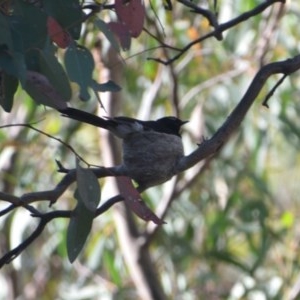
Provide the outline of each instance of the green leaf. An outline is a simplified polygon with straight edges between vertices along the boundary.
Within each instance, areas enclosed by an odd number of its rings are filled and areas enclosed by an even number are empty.
[[[110,80],[105,83],[100,84],[93,80],[91,86],[95,92],[119,92],[121,89],[121,87],[114,82]]]
[[[13,57],[9,52],[4,50],[5,49],[0,49],[0,69],[4,70],[7,73],[11,75],[16,75],[17,73],[17,71],[13,61]]]
[[[76,174],[77,176],[78,192],[86,208],[90,210],[91,212],[95,212],[97,208],[100,201],[100,186],[97,178],[91,169],[83,168],[78,164],[77,163]]]
[[[72,92],[71,90],[70,83],[66,74],[62,66],[55,55],[55,47],[48,44],[43,50],[39,49],[32,49],[27,52],[26,57],[27,65],[30,70],[38,72],[47,78],[51,84],[59,94],[61,99],[64,101],[70,100]]]
[[[12,9],[14,13],[10,18],[10,24],[12,31],[12,35],[14,46],[14,50],[18,52],[24,53],[28,50],[32,48],[38,48],[42,49],[44,46],[48,35],[47,32],[46,22],[47,16],[45,12],[37,7],[22,0],[16,0],[12,2]]]
[[[119,53],[120,51],[120,49],[118,41],[116,38],[116,37],[112,31],[110,29],[107,23],[106,23],[100,19],[96,18],[94,21],[94,26],[95,24],[98,28],[104,35],[108,40],[113,48]]]
[[[22,53],[18,53],[16,51],[13,55],[13,59],[16,70],[16,76],[19,80],[22,86],[23,87],[24,87],[26,80],[26,75],[27,69],[24,55]]]
[[[12,49],[13,42],[12,44],[12,42],[11,31],[9,27],[8,19],[9,18],[0,13],[0,46],[5,45],[6,45],[8,49]]]
[[[26,66],[25,62],[24,57],[21,53],[11,53],[2,49],[2,52],[0,48],[0,69],[4,70],[5,72],[6,73],[19,79],[23,86],[26,76]]]
[[[92,73],[94,69],[94,61],[92,56],[89,50],[83,47],[78,46],[74,45],[67,49],[64,59],[65,59],[65,64],[67,72],[69,76],[70,80],[76,82],[80,87],[80,95],[81,99],[85,101],[91,97],[88,92],[88,88],[92,83]]]
[[[78,190],[76,190],[74,196],[78,201],[77,205],[73,211],[72,214],[67,231],[67,252],[69,260],[71,263],[75,261],[82,249],[84,245],[91,230],[93,221],[95,214],[88,209],[87,209],[80,196]]]
[[[60,94],[64,100],[68,101],[72,97],[72,93],[69,81],[65,71],[55,55],[53,50],[49,47],[40,52],[39,59],[40,69],[41,73],[45,75]]]
[[[12,108],[13,105],[14,95],[17,89],[18,85],[18,81],[15,77],[8,74],[4,72],[2,72],[1,81],[0,104],[6,112],[10,112]]]

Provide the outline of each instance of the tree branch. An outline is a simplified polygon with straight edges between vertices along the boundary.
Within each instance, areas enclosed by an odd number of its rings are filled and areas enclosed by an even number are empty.
[[[177,173],[183,172],[205,158],[209,158],[217,153],[222,146],[226,143],[234,131],[238,128],[252,104],[268,79],[271,75],[280,73],[284,74],[284,78],[300,69],[300,54],[291,59],[279,62],[271,63],[261,68],[257,73],[242,99],[235,108],[224,123],[213,136],[212,138],[201,143],[195,151],[181,159],[177,168]],[[18,246],[3,256],[0,260],[0,267],[9,262],[16,257],[38,237],[43,231],[47,223],[53,219],[61,217],[68,218],[71,216],[71,211],[54,211],[46,214],[42,214],[29,204],[38,201],[47,200],[52,205],[76,179],[76,169],[68,170],[64,168],[58,171],[67,172],[67,173],[53,190],[29,193],[18,197],[8,194],[0,192],[0,199],[12,204],[0,212],[0,216],[10,212],[14,209],[21,206],[30,211],[33,216],[40,218],[40,223],[30,236]],[[125,169],[119,166],[108,168],[91,168],[98,178],[109,176],[127,176]],[[95,217],[105,212],[116,203],[123,200],[121,196],[117,195],[106,202],[99,207],[96,212]],[[282,80],[271,90],[272,94],[282,81]]]
[[[7,252],[4,256],[0,258],[0,269],[6,264],[10,263],[14,259],[20,254],[32,243],[41,235],[45,227],[48,223],[54,219],[59,218],[70,218],[72,214],[72,210],[58,210],[46,213],[42,213],[32,207],[32,216],[40,218],[40,222],[34,231],[21,243],[13,249]],[[122,195],[118,195],[108,200],[104,203],[96,210],[95,214],[95,218],[108,210],[113,205],[118,202],[123,201]],[[1,211],[7,213],[13,209],[17,207],[11,204],[8,209]]]
[[[148,58],[148,60],[152,60],[163,64],[166,65],[172,64],[174,61],[178,59],[193,46],[201,42],[206,39],[210,38],[211,37],[220,37],[223,32],[250,18],[255,16],[259,14],[270,6],[277,2],[284,3],[285,3],[285,0],[267,0],[253,9],[249,11],[244,13],[237,17],[225,23],[218,25],[218,27],[215,23],[215,29],[209,33],[203,36],[202,36],[188,44],[183,48],[179,51],[179,53],[175,55],[171,58],[167,60],[165,60],[158,58]],[[185,0],[180,0],[181,2]]]
[[[241,100],[224,123],[213,136],[212,138],[201,143],[197,149],[189,155],[182,158],[177,169],[179,173],[191,167],[200,161],[216,153],[228,140],[234,131],[238,128],[252,104],[255,100],[268,78],[272,75],[281,73],[284,74],[284,78],[300,69],[300,55],[298,55],[293,58],[284,61],[271,63],[261,68],[258,72]],[[271,91],[274,92],[274,87]],[[278,83],[275,88],[279,86]]]

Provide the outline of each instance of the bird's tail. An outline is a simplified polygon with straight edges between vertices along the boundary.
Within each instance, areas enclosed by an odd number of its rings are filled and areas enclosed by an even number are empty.
[[[67,108],[59,110],[61,112],[62,116],[66,117],[85,123],[99,127],[107,129],[109,128],[111,124],[110,124],[109,120],[107,120],[84,111],[73,108],[67,107]]]

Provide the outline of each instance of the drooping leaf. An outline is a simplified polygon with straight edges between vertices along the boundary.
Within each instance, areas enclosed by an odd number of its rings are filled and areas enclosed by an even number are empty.
[[[13,44],[11,35],[11,31],[9,27],[8,17],[3,15],[4,14],[0,14],[0,46],[7,45],[5,46],[9,49],[11,49],[13,48]]]
[[[117,41],[113,32],[107,23],[102,20],[98,18],[97,17],[94,21],[94,25],[98,27],[98,28],[105,36],[109,41],[112,47],[118,52],[120,52],[120,49],[118,41]]]
[[[67,107],[65,100],[62,97],[56,90],[49,81],[44,75],[37,72],[31,71],[27,71],[26,83],[24,88],[27,92],[38,104],[42,104],[59,110]]]
[[[15,75],[19,80],[22,86],[23,87],[24,87],[26,80],[26,76],[27,68],[24,55],[21,53],[19,53],[15,52],[13,56],[13,60],[16,70],[16,75]]]
[[[50,44],[49,46],[42,51],[39,56],[40,72],[46,76],[65,101],[69,101],[72,95],[72,93],[69,80],[65,71],[55,55],[53,48]]]
[[[144,5],[143,0],[129,0],[131,1],[116,0],[115,3],[115,8],[118,18],[121,22],[120,23],[126,24],[132,37],[138,37],[143,29],[143,25],[145,17],[145,9]]]
[[[3,46],[1,50],[0,48],[0,68],[6,72],[7,73],[11,75],[17,75],[17,70],[14,64],[13,59],[13,57]]]
[[[82,201],[86,207],[88,209],[92,212],[95,212],[100,201],[100,186],[97,178],[91,169],[86,168],[82,168],[78,163],[77,165],[76,172],[77,178],[78,192]]]
[[[139,193],[134,187],[129,177],[119,176],[121,177],[117,177],[117,184],[120,191],[120,193],[123,197],[125,201],[125,203],[137,216],[146,221],[151,221],[158,225],[161,225],[165,223],[165,222],[156,215],[145,203],[141,198],[140,194]]]
[[[79,47],[75,45],[68,48],[66,52],[64,57],[65,61],[66,69],[69,76],[70,80],[76,82],[80,87],[80,95],[81,99],[85,101],[89,99],[90,97],[88,89],[92,82],[92,74],[94,67],[94,61],[92,56],[89,50],[83,47]]]
[[[82,22],[85,20],[85,16],[82,10],[79,0],[63,0],[65,1],[57,0],[44,0],[43,3],[44,8],[48,15],[52,17],[61,25],[63,29],[69,32],[73,39],[77,40],[80,36]]]
[[[91,230],[93,221],[95,214],[88,209],[86,207],[77,189],[74,195],[77,200],[77,205],[73,211],[71,217],[67,231],[67,252],[69,260],[71,263],[75,261],[82,249],[86,241]]]
[[[122,48],[124,51],[130,49],[131,41],[131,35],[128,28],[126,24],[119,22],[109,22],[108,25],[110,29],[118,38]]]
[[[59,47],[64,49],[68,47],[70,44],[72,40],[72,39],[69,33],[61,27],[61,26],[53,17],[49,16],[47,19],[47,25],[48,33],[52,41],[56,43]]]
[[[10,112],[12,108],[13,104],[14,95],[16,91],[18,86],[18,82],[17,78],[8,74],[4,72],[1,72],[0,75],[0,104],[2,107],[6,112]]]
[[[24,56],[20,53],[11,53],[10,51],[6,50],[4,45],[4,47],[0,48],[0,68],[8,74],[15,77],[19,79],[22,84],[23,85],[25,81],[26,73],[26,66]]]

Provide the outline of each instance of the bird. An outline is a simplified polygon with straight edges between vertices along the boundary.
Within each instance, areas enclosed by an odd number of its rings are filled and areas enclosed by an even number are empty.
[[[138,184],[139,189],[143,190],[156,185],[161,184],[167,181],[176,174],[176,166],[180,158],[184,156],[183,146],[180,133],[181,127],[189,121],[183,121],[176,117],[172,116],[164,117],[156,120],[144,121],[128,117],[121,116],[117,117],[107,117],[103,118],[71,107],[68,107],[63,109],[59,110],[62,116],[108,130],[114,135],[123,140],[122,149],[122,163],[120,167],[124,172]]]

